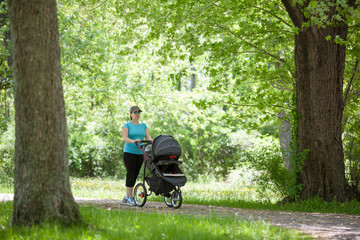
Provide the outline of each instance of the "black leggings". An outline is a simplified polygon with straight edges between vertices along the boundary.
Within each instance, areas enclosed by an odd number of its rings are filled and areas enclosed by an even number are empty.
[[[135,183],[140,171],[143,161],[143,155],[133,154],[125,152],[124,151],[123,158],[127,172],[126,179],[126,187],[134,187]]]

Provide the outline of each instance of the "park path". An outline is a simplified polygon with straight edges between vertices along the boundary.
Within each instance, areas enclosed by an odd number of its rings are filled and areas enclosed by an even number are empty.
[[[137,211],[160,212],[158,213],[169,212],[175,212],[183,214],[194,215],[199,216],[213,214],[220,216],[235,216],[240,219],[249,220],[263,221],[272,225],[297,230],[310,235],[316,239],[351,239],[360,240],[360,216],[356,215],[336,214],[312,213],[257,210],[244,209],[224,207],[184,204],[178,209],[168,208],[164,202],[147,202],[143,208],[129,206],[122,203],[120,199],[98,199],[76,198],[74,199],[81,205],[89,204],[96,205],[109,210],[116,209],[123,209]],[[0,201],[12,201],[13,195],[11,194],[0,194]]]

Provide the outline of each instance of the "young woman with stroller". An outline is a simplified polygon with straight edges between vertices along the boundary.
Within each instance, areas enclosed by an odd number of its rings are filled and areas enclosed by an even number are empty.
[[[132,106],[130,109],[130,121],[124,124],[122,128],[122,136],[125,143],[123,154],[123,158],[127,172],[126,179],[126,187],[127,189],[125,197],[123,198],[123,202],[129,205],[134,206],[136,205],[133,195],[133,189],[140,170],[143,162],[143,157],[142,153],[139,149],[135,144],[135,142],[140,143],[144,139],[153,141],[152,140],[147,127],[145,123],[140,122],[140,115],[142,111],[138,106]]]

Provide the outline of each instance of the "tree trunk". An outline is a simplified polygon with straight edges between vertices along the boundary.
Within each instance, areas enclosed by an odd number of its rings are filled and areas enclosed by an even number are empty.
[[[295,37],[295,51],[297,98],[297,110],[300,117],[298,132],[300,150],[311,149],[304,163],[301,175],[301,180],[304,185],[302,197],[307,198],[317,195],[329,201],[336,197],[338,201],[343,201],[347,199],[345,188],[347,184],[345,178],[345,170],[341,134],[342,136],[342,125],[343,101],[342,97],[343,81],[345,62],[345,47],[334,43],[335,42],[325,40],[325,36],[340,36],[346,39],[347,27],[320,29],[314,26],[303,30]]]
[[[302,199],[318,196],[328,201],[335,199],[342,202],[350,198],[350,190],[345,178],[344,157],[342,143],[342,131],[343,95],[343,83],[345,63],[345,47],[334,42],[336,35],[345,40],[347,36],[347,25],[343,22],[338,22],[326,27],[319,27],[315,25],[303,28],[302,23],[309,21],[303,14],[302,8],[298,5],[293,6],[289,0],[282,0],[295,26],[301,29],[295,37],[295,67],[297,100],[296,105],[297,111],[300,117],[298,129],[299,150],[309,149],[310,151],[305,159],[300,173],[299,180],[304,186],[301,195]],[[331,8],[328,16],[331,20],[336,8]],[[326,36],[331,36],[331,40],[326,40]]]
[[[66,120],[61,76],[60,53],[56,0],[39,0],[35,1],[21,0],[10,0],[9,5],[14,75],[15,111],[15,133],[16,137],[15,146],[15,191],[12,223],[16,225],[29,225],[36,224],[46,221],[57,221],[68,224],[82,222],[80,212],[71,192],[69,179],[68,166]]]
[[[196,69],[192,64],[191,62],[191,66],[190,68],[191,74],[189,86],[189,90],[191,91],[195,88],[196,84],[196,77],[195,73]]]

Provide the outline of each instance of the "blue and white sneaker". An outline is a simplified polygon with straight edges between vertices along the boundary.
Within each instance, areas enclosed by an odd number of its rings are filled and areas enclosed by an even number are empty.
[[[135,200],[133,196],[132,198],[128,198],[127,201],[127,205],[134,206],[136,206]]]
[[[125,195],[122,201],[123,203],[127,203],[128,202],[128,198],[130,198],[126,195]]]

